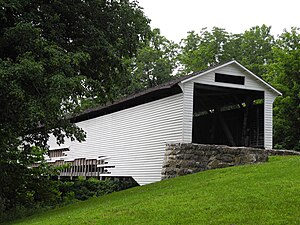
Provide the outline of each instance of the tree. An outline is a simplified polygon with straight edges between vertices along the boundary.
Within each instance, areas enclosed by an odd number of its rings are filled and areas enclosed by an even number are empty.
[[[270,33],[271,28],[263,24],[261,27],[257,26],[253,27],[241,34],[232,34],[221,28],[214,27],[210,32],[205,28],[201,30],[200,34],[195,33],[194,31],[190,32],[186,38],[181,40],[181,51],[179,55],[179,60],[183,67],[182,73],[185,74],[192,72],[200,71],[210,66],[216,65],[216,64],[234,59],[239,61],[257,75],[262,75],[267,72],[265,67],[272,58],[272,49],[274,38]]]
[[[45,168],[29,168],[30,164],[43,159],[43,155],[47,150],[47,140],[50,134],[56,135],[58,143],[62,143],[65,136],[82,141],[85,135],[81,129],[70,123],[66,115],[70,113],[78,112],[82,107],[82,100],[92,98],[95,103],[104,102],[117,97],[130,77],[127,69],[122,62],[126,59],[134,56],[141,43],[149,37],[149,22],[135,1],[117,0],[67,0],[45,1],[39,0],[9,1],[0,2],[0,171],[0,203],[7,209],[14,206],[23,199],[29,197],[34,198],[28,187],[33,185],[36,178],[46,174]]]
[[[272,52],[272,48],[274,44],[274,37],[270,34],[271,28],[270,26],[263,25],[261,26],[257,26],[253,27],[241,34],[235,34],[230,37],[230,40],[227,45],[224,46],[224,59],[236,59],[244,65],[250,70],[257,75],[261,76],[266,73],[266,65],[270,63],[273,58]]]
[[[174,77],[172,75],[177,67],[177,62],[176,58],[178,49],[178,45],[161,35],[159,29],[154,29],[151,34],[151,37],[147,43],[143,47],[138,50],[137,56],[131,59],[127,62],[130,66],[130,72],[132,76],[131,82],[126,90],[126,94],[140,91],[147,88],[153,87],[170,80]]]
[[[282,148],[300,150],[300,93],[300,39],[300,28],[293,28],[289,31],[283,32],[276,41],[276,45],[273,49],[274,59],[268,68],[268,72],[265,76],[265,78],[281,91],[283,95],[277,98],[274,105],[274,141],[277,148]]]
[[[230,34],[221,28],[214,27],[211,32],[206,29],[208,28],[203,28],[200,32],[200,34],[198,34],[193,31],[189,32],[187,38],[181,40],[181,51],[178,57],[180,62],[183,67],[180,74],[186,74],[192,72],[200,71],[206,68],[217,64],[224,60],[223,57],[224,47],[229,40]]]

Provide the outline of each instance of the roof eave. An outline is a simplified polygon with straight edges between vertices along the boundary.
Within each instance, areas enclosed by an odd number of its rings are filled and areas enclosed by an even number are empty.
[[[233,62],[234,62],[239,66],[245,70],[247,72],[257,79],[261,82],[268,87],[277,94],[277,95],[282,96],[282,93],[268,83],[258,76],[256,75],[245,67],[238,62],[234,60]]]

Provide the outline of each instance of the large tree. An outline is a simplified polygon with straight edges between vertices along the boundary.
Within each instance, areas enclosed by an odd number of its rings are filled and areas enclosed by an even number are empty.
[[[233,34],[226,31],[225,29],[214,27],[211,31],[206,28],[202,29],[199,34],[193,31],[189,32],[186,38],[182,39],[181,44],[181,51],[178,58],[183,68],[181,73],[185,74],[202,70],[206,68],[228,60],[236,59],[255,73],[260,76],[266,72],[265,66],[272,58],[272,49],[274,38],[270,32],[271,28],[265,25],[253,27],[243,33],[237,34]]]
[[[200,71],[208,67],[219,63],[224,60],[223,53],[224,55],[224,47],[228,42],[230,37],[228,32],[221,28],[215,27],[210,31],[206,28],[202,29],[199,34],[194,31],[189,32],[187,37],[181,40],[181,51],[178,57],[179,61],[182,66],[181,70],[181,74],[186,74],[192,72]]]
[[[148,36],[150,30],[149,22],[135,1],[121,0],[46,0],[5,0],[0,2],[0,172],[0,204],[6,208],[12,207],[25,196],[31,196],[29,188],[35,177],[40,176],[39,171],[27,167],[34,162],[41,159],[47,148],[47,139],[52,132],[57,138],[58,142],[63,142],[64,136],[84,140],[84,133],[67,119],[65,115],[78,111],[86,99],[91,99],[95,102],[104,102],[118,96],[120,91],[130,77],[127,69],[122,62],[127,58],[133,57],[140,45]]]
[[[146,42],[144,46],[139,49],[136,56],[127,61],[132,78],[130,82],[125,90],[127,94],[140,91],[147,88],[153,87],[160,84],[170,80],[174,78],[173,76],[174,72],[177,67],[177,63],[178,45],[172,41],[161,35],[159,29],[153,29],[151,33],[150,39]]]
[[[268,72],[264,77],[282,92],[282,96],[277,98],[274,105],[274,142],[278,148],[282,148],[300,150],[300,28],[293,28],[289,31],[284,31],[276,41],[276,45],[273,49],[274,58],[273,62],[268,65]]]
[[[271,33],[271,26],[261,25],[263,26],[258,26],[252,27],[244,32],[245,33],[231,35],[230,40],[227,45],[224,46],[224,50],[223,59],[227,60],[233,58],[237,60],[257,75],[261,76],[266,73],[266,65],[268,65],[273,58],[272,48],[274,45],[274,38]]]

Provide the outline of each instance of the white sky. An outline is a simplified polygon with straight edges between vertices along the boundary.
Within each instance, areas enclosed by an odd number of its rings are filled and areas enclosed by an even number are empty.
[[[187,32],[193,30],[198,32],[205,27],[211,28],[214,26],[227,29],[225,30],[232,33],[241,33],[253,26],[265,24],[272,27],[271,32],[275,35],[281,34],[284,28],[288,29],[293,26],[300,27],[300,0],[249,0],[245,1],[241,0],[138,0],[140,6],[144,8],[145,15],[151,19],[151,28],[160,28],[161,34],[165,36],[169,39],[178,42],[187,36]]]

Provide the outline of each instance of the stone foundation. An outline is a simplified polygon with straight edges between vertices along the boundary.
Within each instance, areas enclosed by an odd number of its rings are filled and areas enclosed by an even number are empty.
[[[212,169],[221,168],[238,165],[250,164],[264,162],[268,161],[268,155],[299,155],[300,153],[292,151],[286,151],[282,150],[278,151],[274,150],[268,150],[246,147],[232,147],[221,145],[213,145],[195,144],[186,143],[182,144],[168,144],[166,147],[165,157],[162,169],[162,179],[166,179],[207,170]]]
[[[268,154],[270,156],[281,156],[296,155],[300,155],[300,152],[295,151],[291,150],[282,150],[268,149],[270,150],[265,150]]]

